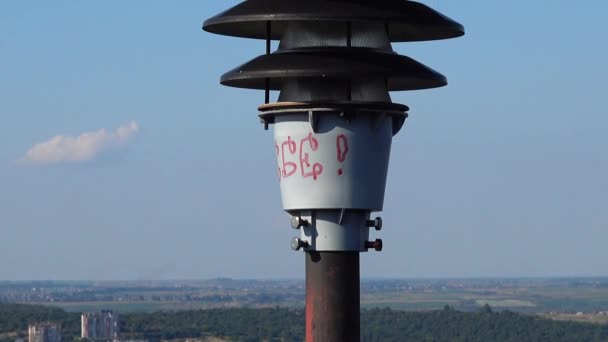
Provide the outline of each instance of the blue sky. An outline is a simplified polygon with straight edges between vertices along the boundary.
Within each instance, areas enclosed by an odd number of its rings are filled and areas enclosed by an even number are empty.
[[[215,36],[200,31],[201,21],[237,3],[233,1],[35,1],[3,0],[0,4],[0,279],[171,279],[224,277],[251,278],[302,278],[304,255],[290,251],[289,217],[282,212],[275,169],[271,132],[264,132],[258,122],[256,108],[264,100],[261,92],[220,87],[218,78],[224,72],[264,52],[263,42]],[[608,75],[608,20],[608,1],[592,0],[579,4],[564,0],[542,1],[425,1],[465,25],[468,36],[457,40],[395,45],[396,50],[443,72],[451,84],[442,89],[393,94],[393,100],[411,106],[411,115],[404,130],[394,141],[384,213],[385,229],[378,236],[385,240],[385,252],[362,255],[363,277],[437,277],[606,275],[608,252],[608,116],[605,81]],[[80,138],[88,148],[79,152],[82,160],[52,163],[40,157],[46,145],[33,147],[56,137],[54,146],[68,147],[84,132],[95,132]]]

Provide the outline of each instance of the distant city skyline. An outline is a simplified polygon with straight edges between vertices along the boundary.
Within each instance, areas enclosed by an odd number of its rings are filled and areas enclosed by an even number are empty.
[[[259,92],[220,87],[220,74],[264,52],[264,42],[224,38],[201,31],[201,22],[238,1],[128,1],[81,2],[70,0],[24,2],[9,0],[0,3],[0,214],[0,280],[142,280],[235,278],[240,279],[301,279],[304,263],[301,254],[290,250],[290,216],[281,211],[271,133],[263,130],[255,111],[264,98]],[[394,44],[396,50],[446,74],[450,85],[433,91],[392,93],[393,101],[410,105],[410,117],[393,145],[383,217],[385,229],[378,236],[385,240],[384,252],[361,255],[361,278],[444,278],[606,276],[608,225],[608,128],[603,81],[608,75],[607,20],[608,3],[595,0],[579,5],[560,0],[549,3],[468,1],[453,2],[423,1],[466,25],[467,35],[458,41]]]

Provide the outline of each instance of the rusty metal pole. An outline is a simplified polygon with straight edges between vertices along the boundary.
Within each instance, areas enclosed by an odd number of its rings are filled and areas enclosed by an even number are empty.
[[[306,256],[306,342],[321,341],[360,341],[360,285],[359,252],[308,252]]]

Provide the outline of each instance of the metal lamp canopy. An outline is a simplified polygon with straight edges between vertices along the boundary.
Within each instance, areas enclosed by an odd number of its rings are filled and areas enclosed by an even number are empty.
[[[304,1],[282,0],[247,0],[216,16],[211,18],[204,22],[203,29],[209,32],[223,35],[247,38],[280,40],[287,23],[297,21],[367,22],[386,23],[389,39],[393,42],[404,42],[438,40],[460,37],[465,33],[462,25],[423,4],[412,1],[400,0],[310,0]],[[272,30],[268,33],[267,22],[272,22]]]
[[[303,48],[279,51],[269,55],[262,55],[224,74],[221,79],[222,85],[242,88],[280,90],[284,82],[290,79],[316,78],[337,79],[352,79],[370,77],[380,77],[386,79],[388,91],[416,90],[440,87],[447,85],[447,80],[442,74],[408,57],[381,50],[364,48],[339,48]]]

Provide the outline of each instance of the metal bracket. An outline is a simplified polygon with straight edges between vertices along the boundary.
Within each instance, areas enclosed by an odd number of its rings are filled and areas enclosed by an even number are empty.
[[[344,110],[345,111],[340,111],[340,112],[339,116],[343,119],[348,123],[350,124],[352,120],[352,118],[354,114],[352,111],[348,111]]]
[[[369,234],[370,230],[365,228],[366,223],[369,218],[370,212],[361,210],[353,210],[345,208],[332,210],[290,211],[289,213],[294,216],[296,222],[291,226],[299,225],[301,220],[305,220],[308,224],[300,227],[300,233],[299,240],[309,244],[303,249],[306,251],[325,251],[340,252],[355,251],[364,252],[368,250],[365,244],[369,239]]]
[[[265,118],[260,117],[260,121],[263,125],[264,126],[264,130],[266,130],[266,132],[269,128],[269,124],[268,120],[264,119]]]
[[[373,115],[371,116],[371,120],[372,130],[375,131],[379,128],[381,122],[385,119],[386,115],[386,113],[384,112],[382,112],[377,115]]]
[[[407,112],[405,115],[399,116],[393,116],[392,121],[393,119],[393,136],[397,135],[401,130],[403,127],[405,122],[408,117]]]
[[[341,226],[344,222],[344,218],[346,211],[346,209],[341,209],[339,218],[338,222]]]
[[[317,133],[318,117],[314,111],[310,111],[308,112],[309,118],[309,122],[311,126],[313,133]]]

